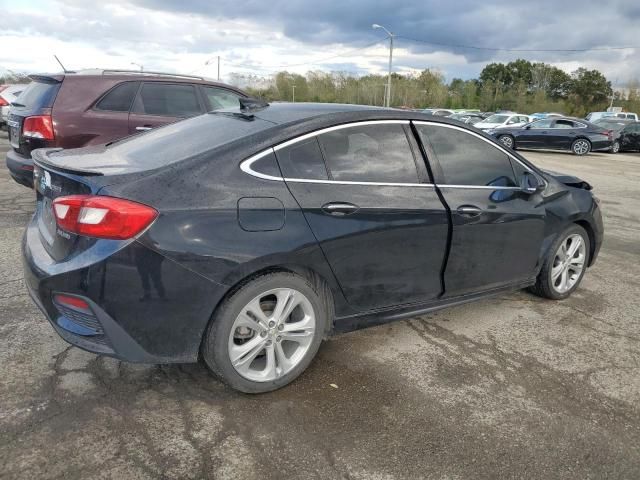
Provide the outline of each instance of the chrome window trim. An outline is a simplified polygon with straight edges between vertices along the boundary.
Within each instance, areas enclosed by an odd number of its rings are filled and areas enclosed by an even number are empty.
[[[358,181],[347,181],[293,178],[287,178],[280,176],[274,176],[261,173],[251,168],[256,161],[270,154],[294,144],[328,132],[356,126],[376,124],[410,124],[411,120],[375,120],[355,122],[333,126],[311,132],[266,149],[240,162],[240,167],[243,172],[249,175],[266,180],[297,183],[345,185],[379,186],[384,187],[422,187],[433,188],[437,186],[441,188],[503,190],[521,190],[521,187],[495,186],[469,185],[418,183],[374,182]],[[477,133],[457,126],[444,124],[438,122],[424,121],[417,120],[412,122],[416,124],[431,125],[458,130],[474,136],[484,141],[517,162],[524,167],[527,172],[534,173],[531,169],[503,148],[486,139]]]
[[[285,182],[300,183],[331,184],[348,185],[358,185],[373,186],[394,187],[398,186],[405,187],[435,187],[435,185],[430,183],[403,183],[381,182],[352,181],[326,180],[306,179],[292,178],[285,178]]]
[[[454,125],[451,125],[434,122],[422,121],[414,121],[413,123],[417,125],[423,124],[424,125],[431,125],[439,127],[448,128],[461,131],[476,137],[505,154],[510,158],[520,164],[527,172],[534,173],[528,166],[514,156],[500,145],[489,140],[477,133]],[[444,186],[445,184],[441,184]]]
[[[261,173],[256,171],[251,168],[252,164],[258,160],[270,154],[275,153],[273,147],[269,147],[269,148],[244,160],[240,162],[240,167],[242,171],[252,176],[263,179],[267,180],[280,181],[284,181],[284,178],[281,176],[273,176]]]
[[[275,152],[282,149],[299,142],[330,132],[342,129],[354,127],[378,124],[409,124],[411,120],[373,120],[369,121],[361,121],[343,124],[325,128],[311,132],[284,142],[273,147]]]

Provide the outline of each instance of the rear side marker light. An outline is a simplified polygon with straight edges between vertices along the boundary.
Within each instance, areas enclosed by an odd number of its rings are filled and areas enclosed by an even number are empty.
[[[158,211],[146,205],[131,201],[107,196],[79,195],[57,197],[53,203],[53,211],[58,227],[68,232],[90,237],[120,240],[131,239],[143,231],[158,217]]]
[[[80,298],[73,296],[61,294],[56,294],[58,295],[54,295],[54,302],[60,305],[77,309],[86,310],[90,310],[89,304],[84,300]]]
[[[52,117],[49,115],[39,115],[37,116],[32,116],[24,118],[22,136],[24,137],[37,138],[47,140],[55,140]]]

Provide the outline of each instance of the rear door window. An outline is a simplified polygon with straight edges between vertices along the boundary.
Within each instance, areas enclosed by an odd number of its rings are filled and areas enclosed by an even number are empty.
[[[142,87],[134,105],[134,112],[143,114],[152,115],[178,117],[186,117],[196,115],[202,113],[202,109],[199,102],[195,86],[183,84],[145,83]]]
[[[101,110],[123,112],[128,112],[138,90],[140,82],[124,82],[111,89],[103,98],[99,100],[95,107],[96,109]]]
[[[515,175],[508,155],[486,141],[471,134],[460,130],[433,125],[416,125],[421,139],[424,144],[430,144],[436,156],[444,177],[444,184],[450,185],[473,186],[516,186]]]
[[[575,127],[574,122],[566,120],[557,120],[554,125],[554,128],[563,129],[570,129]]]
[[[411,149],[402,124],[381,123],[369,125],[356,125],[321,134],[318,139],[323,151],[328,170],[334,180],[341,181],[352,181],[394,183],[418,183],[417,169]]]
[[[210,110],[231,108],[235,108],[239,107],[239,100],[240,95],[234,92],[222,88],[212,87],[202,87],[209,105],[208,106]]]
[[[551,128],[551,126],[553,122],[553,120],[549,119],[544,119],[533,122],[530,127],[533,129],[544,129]]]

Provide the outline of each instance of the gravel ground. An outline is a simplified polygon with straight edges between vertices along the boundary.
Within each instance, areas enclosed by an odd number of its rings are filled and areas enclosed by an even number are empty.
[[[583,159],[564,153],[524,152],[526,156],[544,168],[576,174],[592,183],[602,202],[607,230],[598,264],[589,270],[581,287],[570,299],[560,302],[546,301],[523,292],[332,338],[324,344],[312,367],[290,387],[263,396],[246,396],[231,391],[212,378],[202,366],[132,365],[87,353],[63,343],[29,299],[22,280],[19,239],[33,209],[33,193],[11,181],[3,165],[0,174],[0,477],[10,479],[81,478],[215,478],[385,479],[449,478],[640,478],[640,154],[592,154]],[[5,132],[0,133],[0,157],[8,147]]]

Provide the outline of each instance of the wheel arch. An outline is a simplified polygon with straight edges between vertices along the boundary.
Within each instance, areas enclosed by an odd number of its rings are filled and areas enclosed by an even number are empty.
[[[201,350],[209,324],[214,321],[216,314],[225,301],[241,289],[241,288],[259,277],[273,273],[291,273],[296,274],[304,278],[312,284],[318,293],[325,306],[329,320],[325,333],[325,337],[330,335],[334,328],[335,318],[335,298],[336,294],[328,280],[319,273],[309,267],[291,264],[280,264],[262,268],[247,275],[240,279],[228,289],[226,293],[218,300],[213,309],[206,327],[203,331],[199,351],[199,355],[201,355]]]
[[[596,242],[595,231],[593,227],[590,222],[584,219],[580,219],[573,222],[575,224],[583,228],[587,232],[589,239],[590,248],[589,249],[589,257],[588,266],[592,265],[595,254]]]

